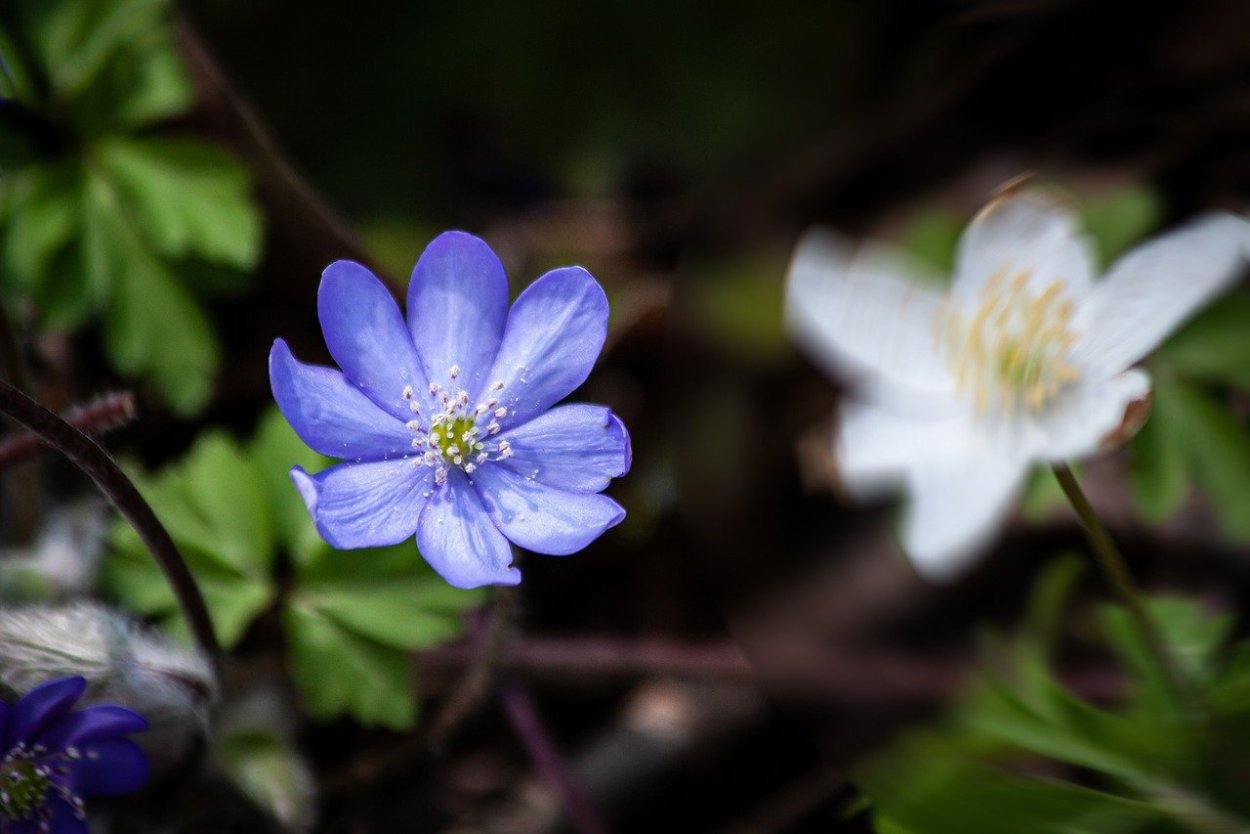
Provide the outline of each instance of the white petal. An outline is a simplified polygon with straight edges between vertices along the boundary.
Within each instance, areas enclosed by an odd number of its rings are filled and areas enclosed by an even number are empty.
[[[971,452],[971,422],[963,415],[934,418],[918,417],[871,405],[847,402],[843,404],[835,450],[835,461],[844,484],[855,497],[869,498],[900,482],[906,473],[916,466],[957,459]]]
[[[1149,375],[1139,369],[1132,369],[1110,379],[1078,385],[1053,407],[1034,420],[1038,440],[1035,450],[1036,457],[1058,463],[1083,457],[1098,451],[1104,439],[1122,425],[1129,404],[1146,396],[1152,387]]]
[[[1081,338],[1075,349],[1077,360],[1095,376],[1109,376],[1123,370],[1159,345],[1186,318],[1231,286],[1241,273],[1250,243],[1250,224],[1234,215],[1219,213],[1204,216],[1133,249],[1113,265],[1106,277],[1098,282],[1086,300],[1077,310],[1075,326]]]
[[[935,331],[937,311],[942,299],[933,282],[926,284],[923,270],[896,253],[868,244],[861,246],[819,229],[808,234],[799,244],[789,270],[786,310],[787,327],[810,356],[835,374],[864,375],[871,386],[881,384],[919,394],[953,392],[954,380],[936,348]]]
[[[1027,468],[1027,461],[1005,449],[999,454],[981,454],[958,463],[913,468],[908,477],[908,503],[904,511],[902,542],[918,573],[930,580],[940,582],[954,580],[965,571],[1005,521]]]
[[[1027,285],[1034,297],[1056,281],[1062,281],[1071,297],[1079,299],[1088,291],[1093,273],[1091,247],[1087,238],[1082,234],[1079,218],[1059,195],[1037,188],[1008,190],[985,206],[968,227],[960,241],[952,292],[965,306],[978,304],[986,283],[997,275],[1000,280],[1009,280],[1029,269]]]

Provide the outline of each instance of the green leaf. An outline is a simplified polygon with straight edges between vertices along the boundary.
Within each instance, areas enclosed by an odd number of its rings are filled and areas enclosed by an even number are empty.
[[[84,266],[97,292],[107,292],[109,300],[104,337],[106,350],[120,371],[134,375],[152,375],[171,406],[184,415],[193,413],[203,406],[210,396],[218,359],[218,347],[207,320],[164,263],[149,253],[125,218],[122,207],[108,183],[94,176],[88,178],[84,210]]]
[[[1217,512],[1226,535],[1237,540],[1250,540],[1250,513],[1245,512],[1246,495],[1250,495],[1250,438],[1241,422],[1208,395],[1192,387],[1176,382],[1161,380],[1155,386],[1156,411],[1168,414],[1165,424],[1169,437],[1178,443],[1198,482],[1204,488]]]
[[[328,467],[332,461],[307,447],[294,432],[276,407],[270,407],[261,419],[250,450],[266,500],[271,509],[278,540],[298,565],[306,565],[328,548],[317,532],[302,499],[289,478],[290,469],[297,465],[310,472],[316,472]]]
[[[182,114],[194,104],[194,89],[171,37],[167,32],[162,31],[142,42],[134,44],[122,60],[107,67],[92,95],[111,105],[110,110],[102,116],[113,130],[132,130]]]
[[[112,535],[113,547],[103,566],[101,582],[105,592],[138,613],[162,619],[176,632],[185,636],[187,629],[180,615],[176,601],[163,574],[129,527],[119,523]],[[226,570],[218,562],[197,549],[180,545],[180,549],[205,599],[218,639],[227,650],[237,644],[254,618],[272,604],[275,592],[271,584],[263,578],[243,576]]]
[[[259,806],[267,811],[289,831],[311,831],[315,818],[315,788],[314,777],[300,752],[286,739],[274,732],[256,728],[235,731],[226,730],[214,743],[214,759],[225,775]]]
[[[168,12],[167,0],[110,0],[106,3],[87,0],[61,0],[61,2],[25,2],[18,7],[25,20],[25,29],[29,32],[55,89],[64,97],[73,97],[93,80],[115,53],[161,24]]]
[[[1160,383],[1156,387],[1152,412],[1129,446],[1131,490],[1137,511],[1148,521],[1159,522],[1172,517],[1180,508],[1189,491],[1192,481],[1187,463],[1184,436],[1183,415],[1176,414],[1173,394],[1166,384]]]
[[[919,213],[903,233],[899,241],[900,247],[933,268],[936,275],[950,276],[954,270],[958,244],[969,219],[961,213],[935,208]]]
[[[412,541],[386,548],[347,552],[323,549],[313,561],[301,566],[297,595],[303,605],[328,617],[344,628],[393,648],[409,650],[446,641],[460,635],[464,631],[463,613],[484,602],[485,594],[482,589],[466,590],[451,587],[422,560]]]
[[[1196,601],[1180,597],[1153,597],[1146,600],[1147,612],[1172,656],[1179,665],[1182,673],[1195,682],[1204,684],[1212,678],[1217,662],[1217,652],[1232,630],[1234,619],[1231,615],[1212,614]],[[1154,663],[1133,620],[1123,606],[1107,604],[1099,611],[1101,628],[1109,643],[1126,665],[1135,672],[1138,679],[1153,677],[1156,672]]]
[[[1082,212],[1085,228],[1095,244],[1101,263],[1104,267],[1110,263],[1125,250],[1139,241],[1159,225],[1162,218],[1161,203],[1155,190],[1145,185],[1134,185],[1123,188],[1106,197],[1086,202]]]
[[[349,713],[364,725],[379,725],[399,730],[411,727],[416,719],[416,701],[413,689],[413,660],[408,652],[394,649],[356,635],[320,613],[294,601],[286,606],[284,620],[290,652],[289,659],[292,674],[310,715],[324,720]]]
[[[208,261],[246,269],[254,266],[260,257],[261,223],[259,211],[250,195],[250,179],[245,168],[225,151],[194,139],[150,138],[100,141],[95,151],[105,172],[116,182],[126,205],[157,251],[171,258],[181,258],[194,253]]]
[[[1230,384],[1250,389],[1250,296],[1239,293],[1223,297],[1192,320],[1156,351],[1155,358],[1177,372],[1195,380]]]
[[[82,179],[75,171],[62,166],[26,169],[17,183],[5,183],[6,188],[11,188],[13,203],[4,236],[3,258],[5,283],[24,293],[32,292],[42,284],[55,254],[69,246],[78,228],[81,209]]]

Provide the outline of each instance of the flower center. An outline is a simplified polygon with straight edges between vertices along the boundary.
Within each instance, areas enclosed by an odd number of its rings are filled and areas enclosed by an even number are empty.
[[[416,454],[414,460],[417,466],[429,466],[435,468],[435,482],[440,485],[446,481],[449,467],[457,467],[470,476],[483,462],[508,458],[513,454],[508,440],[494,440],[503,427],[499,421],[507,416],[508,408],[500,405],[499,398],[505,386],[502,381],[497,381],[490,386],[482,401],[471,407],[469,394],[463,390],[456,390],[455,383],[461,372],[459,365],[453,365],[448,372],[449,387],[434,381],[428,385],[429,403],[423,409],[421,402],[426,392],[417,392],[410,386],[403,388],[402,397],[409,402],[412,418],[406,425],[414,435],[411,445]],[[488,421],[485,426],[479,425],[482,420]]]
[[[6,760],[0,767],[0,820],[19,820],[32,818],[43,805],[52,782],[48,767],[26,760]]]
[[[955,377],[960,391],[970,395],[979,414],[991,409],[1039,411],[1054,400],[1066,385],[1079,379],[1079,370],[1070,362],[1070,352],[1076,338],[1071,326],[1074,310],[1062,279],[1054,280],[1037,294],[1030,289],[1031,268],[1012,273],[1003,266],[986,282],[979,305],[971,314],[948,307],[940,308],[936,321],[937,340]]]

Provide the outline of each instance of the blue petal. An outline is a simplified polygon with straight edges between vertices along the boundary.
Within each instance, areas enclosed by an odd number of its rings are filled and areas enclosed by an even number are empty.
[[[317,510],[319,486],[315,476],[311,475],[298,464],[289,471],[289,476],[305,504],[310,516],[315,519]]]
[[[404,422],[410,418],[409,402],[402,397],[406,386],[419,390],[427,385],[417,353],[394,298],[380,280],[361,265],[348,261],[337,261],[324,270],[318,294],[318,312],[328,349],[348,380],[386,411]]]
[[[609,310],[606,295],[592,276],[581,267],[568,267],[549,271],[521,293],[510,311],[500,351],[489,377],[491,381],[503,381],[504,387],[496,397],[510,411],[503,425],[517,425],[546,410],[565,397],[585,381],[601,350],[605,338]]]
[[[111,738],[116,738],[132,733],[140,732],[147,729],[149,723],[143,716],[127,708],[110,704],[101,704],[87,707],[68,716],[43,732],[37,740],[50,750],[57,750],[72,746],[81,746]]]
[[[355,460],[373,460],[401,455],[409,450],[413,435],[404,424],[378,407],[337,370],[299,363],[283,340],[277,339],[270,353],[270,375],[273,394],[284,416],[304,442],[319,453],[339,458]]]
[[[0,701],[0,756],[11,748],[9,728],[12,711],[11,707],[6,703]]]
[[[14,834],[24,834],[29,831],[33,834],[89,834],[89,830],[83,820],[79,819],[72,806],[59,796],[53,794],[45,800],[45,808],[49,818],[21,822],[13,830]],[[40,826],[43,822],[47,823],[46,829]],[[9,829],[2,829],[8,834]]]
[[[461,470],[451,469],[447,483],[426,503],[417,532],[417,543],[423,557],[449,584],[461,588],[474,588],[489,584],[514,585],[520,582],[520,570],[511,566],[512,552],[507,540],[492,522],[480,498]]]
[[[68,781],[75,791],[86,796],[111,796],[132,792],[143,786],[148,776],[148,763],[146,755],[135,743],[125,739],[110,739],[86,745],[83,757],[71,765]]]
[[[14,743],[33,740],[35,736],[69,713],[75,702],[82,694],[86,687],[86,680],[78,675],[53,679],[36,686],[20,699],[14,708],[9,741]]]
[[[475,483],[496,526],[515,544],[535,552],[550,555],[567,555],[581,550],[625,517],[625,511],[609,497],[598,494],[563,491],[543,484],[502,467],[488,464],[481,467],[475,474]]]
[[[339,464],[311,477],[297,468],[291,473],[313,516],[320,535],[337,550],[393,545],[413,536],[433,485],[433,469],[417,463],[415,459]]]
[[[407,295],[407,322],[429,380],[454,390],[464,389],[474,397],[488,384],[487,376],[500,346],[508,311],[508,282],[501,262],[485,242],[469,233],[452,231],[444,233],[429,244],[414,267]],[[449,373],[453,366],[459,366],[459,376],[453,381]]]
[[[511,444],[513,456],[500,464],[524,476],[533,476],[540,482],[560,489],[581,492],[599,492],[606,488],[611,478],[623,476],[630,468],[632,455],[629,435],[622,422],[605,406],[572,404],[554,408],[500,436]]]

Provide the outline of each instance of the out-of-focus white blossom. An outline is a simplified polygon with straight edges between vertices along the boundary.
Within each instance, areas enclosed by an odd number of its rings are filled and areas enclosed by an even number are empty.
[[[1250,223],[1227,213],[1206,214],[1127,253],[1094,281],[1092,250],[1075,214],[1061,197],[1046,190],[1015,188],[1000,195],[980,212],[961,238],[952,282],[946,291],[906,257],[875,244],[856,244],[824,231],[812,232],[800,243],[789,270],[787,327],[809,354],[855,386],[856,401],[844,404],[835,446],[840,475],[853,495],[863,497],[901,484],[907,496],[901,542],[920,573],[938,581],[957,575],[1001,524],[1030,466],[1039,461],[1060,462],[1092,454],[1122,425],[1128,408],[1150,392],[1149,375],[1131,366],[1240,275],[1250,243]]]

